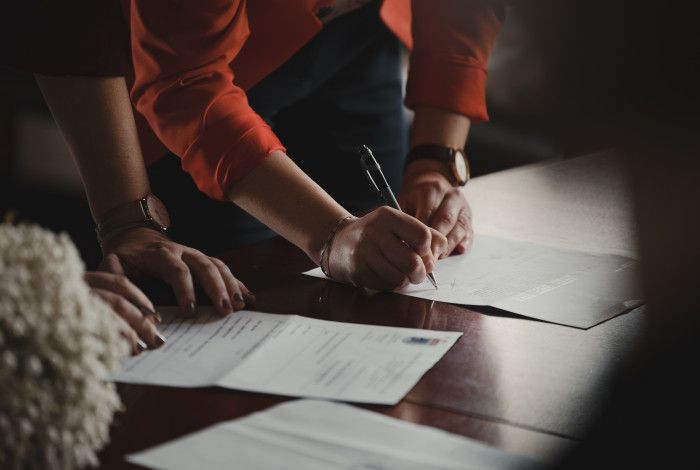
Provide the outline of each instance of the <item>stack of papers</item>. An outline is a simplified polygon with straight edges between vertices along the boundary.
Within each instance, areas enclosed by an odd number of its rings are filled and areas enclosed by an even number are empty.
[[[222,423],[159,446],[127,457],[127,461],[151,468],[172,470],[200,468],[211,470],[227,470],[233,468],[244,468],[250,470],[285,469],[326,470],[359,470],[494,469],[532,469],[541,467],[526,458],[509,454],[476,441],[425,426],[413,424],[347,405],[313,400],[297,400],[282,404],[244,418]]]
[[[311,397],[381,404],[396,404],[416,383],[453,345],[463,333],[341,323],[298,316],[273,314],[250,311],[240,311],[223,318],[219,317],[210,309],[200,308],[200,316],[196,319],[177,318],[175,308],[159,308],[165,320],[160,329],[169,341],[159,349],[145,352],[129,359],[110,378],[119,382],[185,387],[218,386],[227,388],[300,397]]]
[[[554,323],[581,328],[589,328],[614,316],[643,304],[641,289],[638,284],[638,262],[622,256],[586,253],[525,242],[480,235],[476,237],[472,251],[467,255],[449,257],[438,261],[434,273],[439,287],[437,291],[427,280],[419,285],[410,285],[396,292],[405,295],[463,305],[494,307],[517,314]],[[317,268],[304,274],[325,278],[321,270]]]

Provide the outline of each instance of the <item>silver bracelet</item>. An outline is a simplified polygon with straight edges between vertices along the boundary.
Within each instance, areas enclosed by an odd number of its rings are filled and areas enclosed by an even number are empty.
[[[352,215],[348,215],[341,218],[335,223],[333,227],[325,241],[320,254],[319,264],[323,272],[328,278],[332,278],[330,271],[330,249],[336,233],[340,228],[346,220],[352,219],[356,218]],[[324,267],[324,257],[326,258],[326,262]]]

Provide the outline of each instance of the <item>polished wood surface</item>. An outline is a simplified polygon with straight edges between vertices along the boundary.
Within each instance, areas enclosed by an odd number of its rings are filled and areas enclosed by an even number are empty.
[[[508,450],[543,459],[550,456],[581,436],[598,400],[600,377],[629,346],[642,323],[643,313],[638,311],[625,314],[588,330],[582,330],[535,321],[496,311],[476,310],[388,293],[367,293],[362,290],[299,274],[314,265],[299,251],[280,238],[229,252],[223,258],[257,296],[256,310],[279,313],[298,314],[335,321],[459,331],[465,334],[434,368],[428,372],[400,404],[394,407],[371,406],[367,408],[410,421],[430,425],[487,442]],[[102,455],[102,468],[129,468],[122,456],[220,422],[264,409],[289,398],[214,388],[188,389],[132,385],[118,385],[126,411],[118,416],[112,434],[112,442]]]
[[[314,266],[303,253],[280,238],[232,251],[222,257],[257,296],[256,311],[305,315],[335,321],[459,331],[464,333],[454,347],[429,371],[396,407],[366,407],[405,420],[432,426],[481,440],[507,450],[542,459],[551,457],[582,437],[607,391],[606,373],[618,364],[640,334],[645,320],[644,308],[629,312],[586,330],[550,324],[486,308],[472,309],[388,293],[368,294],[362,290],[299,274]],[[608,152],[514,169],[472,180],[466,192],[475,210],[477,229],[489,234],[572,248],[636,256],[635,230],[629,209],[628,192],[616,153]],[[190,390],[151,386],[119,385],[126,411],[116,419],[110,446],[102,454],[103,468],[128,468],[123,456],[219,422],[260,410],[290,398],[212,388]]]

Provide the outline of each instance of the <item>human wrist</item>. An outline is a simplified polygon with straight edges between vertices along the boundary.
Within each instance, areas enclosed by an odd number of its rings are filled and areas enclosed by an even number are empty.
[[[437,179],[443,182],[452,187],[451,176],[448,172],[448,168],[442,163],[437,161],[426,159],[419,159],[410,163],[405,167],[403,176],[404,184],[409,184],[416,181],[427,179]]]
[[[165,206],[154,194],[150,193],[144,196],[117,206],[106,213],[98,220],[96,228],[96,233],[98,237],[98,241],[102,244],[105,239],[117,233],[131,228],[142,227],[157,231],[161,233],[167,231],[170,225],[170,220],[169,215]]]
[[[352,215],[347,215],[340,218],[334,225],[330,231],[325,241],[320,253],[320,258],[318,263],[322,271],[328,278],[332,278],[330,263],[331,251],[337,234],[346,226],[356,219],[356,217]]]
[[[310,235],[305,247],[301,247],[305,252],[317,265],[321,266],[321,256],[325,256],[324,249],[329,237],[334,230],[336,231],[340,228],[336,227],[346,219],[353,217],[349,212],[343,210],[329,214],[324,221],[314,233]]]
[[[113,252],[117,247],[128,241],[137,239],[140,240],[153,240],[155,236],[159,239],[165,239],[170,240],[166,233],[163,232],[152,227],[141,225],[135,225],[123,227],[108,234],[100,240],[100,247],[103,255]]]

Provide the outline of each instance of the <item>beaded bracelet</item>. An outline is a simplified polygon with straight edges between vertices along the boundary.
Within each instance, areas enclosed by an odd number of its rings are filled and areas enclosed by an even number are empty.
[[[330,271],[330,249],[336,233],[343,224],[344,221],[356,218],[352,215],[348,215],[342,217],[336,222],[325,241],[320,254],[319,264],[323,272],[328,278],[332,278]],[[324,267],[324,257],[326,258],[326,262]]]

